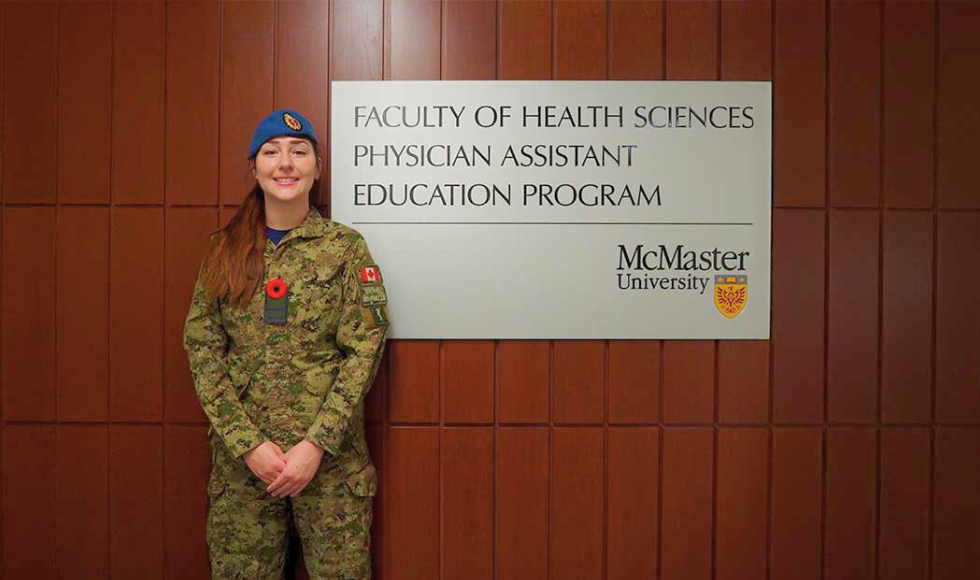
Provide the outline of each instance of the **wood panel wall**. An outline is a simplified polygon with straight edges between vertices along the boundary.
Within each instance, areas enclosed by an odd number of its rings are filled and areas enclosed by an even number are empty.
[[[0,193],[2,421],[0,541],[4,578],[206,578],[208,567],[203,537],[209,450],[180,342],[183,319],[205,241],[247,190],[246,145],[256,121],[274,107],[298,107],[327,135],[330,79],[645,79],[770,80],[774,81],[772,341],[396,341],[391,346],[369,400],[368,431],[382,480],[373,535],[376,577],[388,580],[966,579],[980,577],[980,416],[980,197],[974,176],[980,137],[976,63],[980,61],[980,4],[961,0],[548,0],[82,1],[0,2]]]

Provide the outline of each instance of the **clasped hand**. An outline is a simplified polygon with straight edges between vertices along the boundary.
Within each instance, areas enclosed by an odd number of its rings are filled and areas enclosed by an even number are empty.
[[[318,469],[324,453],[323,449],[308,441],[304,440],[284,453],[278,445],[271,441],[266,441],[243,455],[244,462],[254,474],[268,485],[266,492],[277,498],[290,497],[297,497],[312,480]]]

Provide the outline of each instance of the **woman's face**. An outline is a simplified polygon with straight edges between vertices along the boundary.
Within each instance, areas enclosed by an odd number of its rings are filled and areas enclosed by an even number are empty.
[[[300,199],[305,200],[313,185],[314,180],[320,178],[321,160],[317,158],[312,143],[308,139],[285,136],[280,136],[269,140],[262,145],[255,157],[253,173],[264,193],[282,202],[290,202]]]

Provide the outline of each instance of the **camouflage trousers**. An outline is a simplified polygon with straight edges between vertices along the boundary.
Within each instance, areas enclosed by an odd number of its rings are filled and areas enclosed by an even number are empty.
[[[219,442],[215,449],[215,456],[208,488],[210,503],[206,533],[213,579],[280,580],[283,576],[289,520],[292,519],[301,541],[306,567],[312,580],[367,580],[371,579],[370,538],[373,499],[360,489],[353,489],[340,469],[325,462],[307,488],[296,498],[275,498],[264,492],[266,484],[254,476],[242,460],[232,457]]]

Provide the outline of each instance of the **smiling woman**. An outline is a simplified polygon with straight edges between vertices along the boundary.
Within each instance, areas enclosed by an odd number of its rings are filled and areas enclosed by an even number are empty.
[[[280,110],[268,115],[256,127],[248,157],[256,183],[226,227],[214,234],[197,283],[185,325],[184,342],[200,403],[210,422],[213,462],[208,491],[210,500],[207,535],[213,578],[281,577],[290,517],[301,538],[307,568],[313,578],[370,579],[370,531],[377,479],[364,434],[364,401],[384,349],[388,318],[380,268],[374,263],[362,237],[349,227],[322,218],[310,202],[322,170],[316,136],[309,121],[295,111]]]

